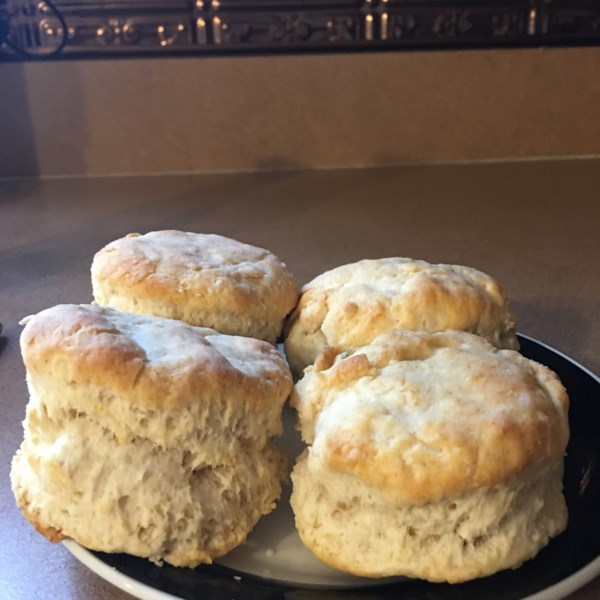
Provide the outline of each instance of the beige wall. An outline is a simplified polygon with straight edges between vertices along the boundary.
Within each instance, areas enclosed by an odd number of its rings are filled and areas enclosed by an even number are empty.
[[[56,62],[0,65],[0,176],[239,170],[291,167],[318,167],[440,162],[550,156],[600,155],[600,48],[401,53],[222,58],[191,58]]]

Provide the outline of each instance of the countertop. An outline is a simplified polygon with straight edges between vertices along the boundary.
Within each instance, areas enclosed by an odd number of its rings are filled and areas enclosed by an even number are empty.
[[[0,340],[0,513],[0,597],[10,599],[124,599],[130,597],[86,569],[61,545],[51,545],[28,525],[15,507],[9,483],[10,461],[20,442],[27,395],[24,369],[19,352],[20,318],[59,303],[87,303],[92,299],[89,269],[93,254],[106,243],[127,233],[169,228],[218,233],[272,250],[287,263],[301,284],[329,268],[363,258],[403,256],[476,267],[493,275],[507,291],[520,331],[562,351],[594,372],[600,373],[600,159],[490,164],[394,167],[357,170],[283,171],[268,173],[0,180],[0,321],[5,325]],[[570,600],[594,600],[600,597],[600,578],[572,594]]]

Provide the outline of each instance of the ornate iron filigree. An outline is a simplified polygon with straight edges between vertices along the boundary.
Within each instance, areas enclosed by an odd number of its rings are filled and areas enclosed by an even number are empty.
[[[185,53],[189,54],[358,50],[524,46],[563,44],[600,44],[600,3],[587,0],[454,0],[186,0],[54,0],[63,18],[62,22],[41,0],[37,3],[26,0],[6,0],[5,19],[10,27],[8,38],[13,47],[24,48],[29,55],[58,45],[60,40],[66,41],[63,52],[67,56],[83,56],[140,53],[152,54]],[[13,59],[19,56],[6,44],[0,47],[0,58]]]

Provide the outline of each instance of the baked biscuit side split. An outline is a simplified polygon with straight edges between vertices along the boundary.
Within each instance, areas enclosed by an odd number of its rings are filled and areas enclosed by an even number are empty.
[[[398,575],[455,583],[521,566],[567,526],[567,509],[562,490],[563,458],[569,435],[567,393],[555,373],[511,350],[498,350],[481,337],[463,332],[428,333],[394,329],[354,352],[338,353],[307,368],[291,396],[308,449],[299,457],[292,473],[293,489],[291,502],[301,540],[315,555],[329,565],[356,575],[375,577]]]
[[[182,567],[208,563],[242,543],[260,517],[272,511],[281,492],[281,480],[286,476],[286,459],[271,440],[282,433],[281,410],[292,388],[291,375],[282,357],[271,344],[251,338],[224,335],[213,330],[163,318],[125,313],[93,305],[62,305],[45,310],[30,319],[22,333],[21,345],[30,396],[24,423],[24,439],[12,462],[11,483],[18,507],[37,530],[53,542],[68,537],[91,549],[107,552],[123,552]]]

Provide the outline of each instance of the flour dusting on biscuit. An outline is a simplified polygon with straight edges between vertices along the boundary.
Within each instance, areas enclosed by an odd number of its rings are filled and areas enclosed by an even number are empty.
[[[286,459],[272,439],[282,433],[281,410],[292,388],[291,375],[282,357],[270,343],[255,339],[228,335],[163,318],[125,313],[93,305],[59,305],[36,314],[23,329],[21,345],[30,396],[24,423],[24,439],[12,462],[11,483],[18,507],[37,530],[53,542],[68,537],[93,550],[127,553],[178,566],[192,566],[210,562],[242,543],[261,516],[272,511],[281,492],[281,481],[286,472]]]
[[[509,309],[507,300],[498,283],[490,276],[470,267],[442,264],[431,264],[424,261],[405,258],[385,258],[364,260],[335,268],[320,275],[304,286],[297,307],[289,317],[285,334],[285,351],[292,371],[299,375],[307,365],[312,364],[326,345],[342,350],[349,350],[368,344],[380,334],[394,327],[433,332],[448,330],[462,330],[481,335],[497,347],[516,349],[518,344],[514,319]]]
[[[521,566],[567,526],[567,509],[562,491],[563,459],[569,436],[567,393],[555,373],[511,350],[499,350],[479,336],[459,331],[432,333],[393,329],[352,353],[339,353],[309,367],[291,395],[308,448],[298,459],[292,474],[293,490],[291,501],[300,538],[316,556],[331,566],[358,575],[373,577],[403,575],[435,581],[458,582]]]
[[[280,335],[285,317],[295,306],[298,296],[297,286],[293,276],[285,264],[270,251],[218,235],[166,230],[143,234],[132,234],[112,242],[96,253],[91,268],[94,297],[97,303],[124,311],[181,320],[196,326],[209,327],[226,334],[253,337],[274,343]]]

